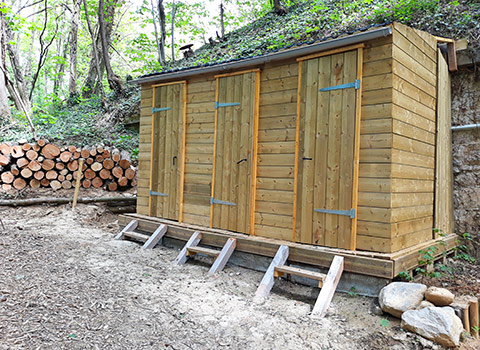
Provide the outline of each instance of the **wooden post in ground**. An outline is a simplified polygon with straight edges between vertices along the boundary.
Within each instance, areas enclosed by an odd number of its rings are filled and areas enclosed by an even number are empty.
[[[329,306],[343,271],[344,265],[344,258],[340,256],[335,256],[333,260],[327,275],[324,281],[322,288],[312,311],[312,316],[323,317],[325,314]]]
[[[470,328],[468,331],[477,339],[479,339],[479,309],[478,300],[479,299],[475,298],[469,301],[469,310]]]
[[[254,297],[254,301],[258,303],[263,301],[269,295],[272,288],[274,284],[274,275],[276,266],[284,265],[288,258],[289,254],[289,250],[288,246],[281,245],[278,250],[270,265],[265,274],[256,292]]]
[[[76,186],[75,184],[74,196],[72,206],[72,208],[75,208],[77,204],[78,195],[81,182],[82,169],[83,167],[84,159],[80,159],[79,164],[79,166],[77,171]]]

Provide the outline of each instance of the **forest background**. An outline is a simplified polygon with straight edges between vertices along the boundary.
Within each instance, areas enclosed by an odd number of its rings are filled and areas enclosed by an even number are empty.
[[[444,37],[467,38],[472,48],[478,47],[480,40],[480,2],[475,0],[206,0],[5,0],[0,2],[0,142],[41,137],[61,143],[111,145],[138,152],[138,131],[125,127],[125,121],[139,114],[140,94],[138,87],[129,83],[131,79],[145,74],[178,68],[208,64],[244,57],[259,55],[294,44],[337,35],[365,26],[397,21]],[[193,43],[194,52],[184,57],[182,46]]]

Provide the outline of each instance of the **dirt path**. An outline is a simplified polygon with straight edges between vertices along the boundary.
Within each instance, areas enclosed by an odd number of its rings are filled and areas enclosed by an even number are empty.
[[[252,297],[262,277],[261,273],[229,265],[223,272],[213,277],[207,277],[207,266],[201,262],[189,263],[181,267],[171,264],[179,251],[164,247],[141,251],[138,244],[126,241],[114,241],[113,236],[118,230],[115,216],[96,206],[80,205],[75,213],[68,206],[9,209],[0,208],[0,214],[5,228],[0,227],[0,349],[296,349],[394,349],[441,349],[437,345],[400,330],[398,320],[373,315],[370,310],[373,302],[371,298],[336,294],[327,316],[321,320],[314,320],[308,317],[319,290],[282,281],[277,282],[270,299],[262,305],[252,304]]]

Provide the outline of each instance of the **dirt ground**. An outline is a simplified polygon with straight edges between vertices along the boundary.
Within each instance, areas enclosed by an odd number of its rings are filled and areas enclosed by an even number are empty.
[[[172,262],[178,253],[175,249],[159,246],[152,250],[141,250],[139,244],[127,241],[114,241],[113,236],[118,231],[117,218],[103,206],[79,205],[76,211],[65,205],[52,207],[0,208],[0,344],[0,349],[252,349],[393,349],[441,349],[438,345],[400,329],[398,320],[392,317],[373,315],[373,298],[336,293],[325,319],[312,319],[309,315],[319,290],[283,281],[277,281],[269,299],[261,305],[252,302],[252,297],[262,277],[262,273],[229,265],[219,274],[213,277],[207,276],[208,266],[204,261],[195,261],[176,267]]]

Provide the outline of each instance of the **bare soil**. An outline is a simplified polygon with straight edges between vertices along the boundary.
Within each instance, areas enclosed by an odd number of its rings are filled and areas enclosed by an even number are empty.
[[[258,272],[230,265],[214,277],[207,277],[208,266],[204,260],[196,260],[181,266],[172,265],[178,250],[160,246],[152,250],[141,250],[139,244],[128,241],[114,241],[113,237],[118,230],[117,217],[102,206],[79,205],[75,211],[65,205],[50,207],[0,208],[0,344],[0,349],[241,349],[356,349],[442,349],[438,345],[400,329],[399,320],[389,316],[375,316],[372,311],[374,300],[370,298],[336,293],[328,313],[324,319],[312,319],[309,315],[318,293],[317,289],[303,286],[280,280],[276,284],[269,299],[263,304],[254,304],[251,299],[263,275]]]

